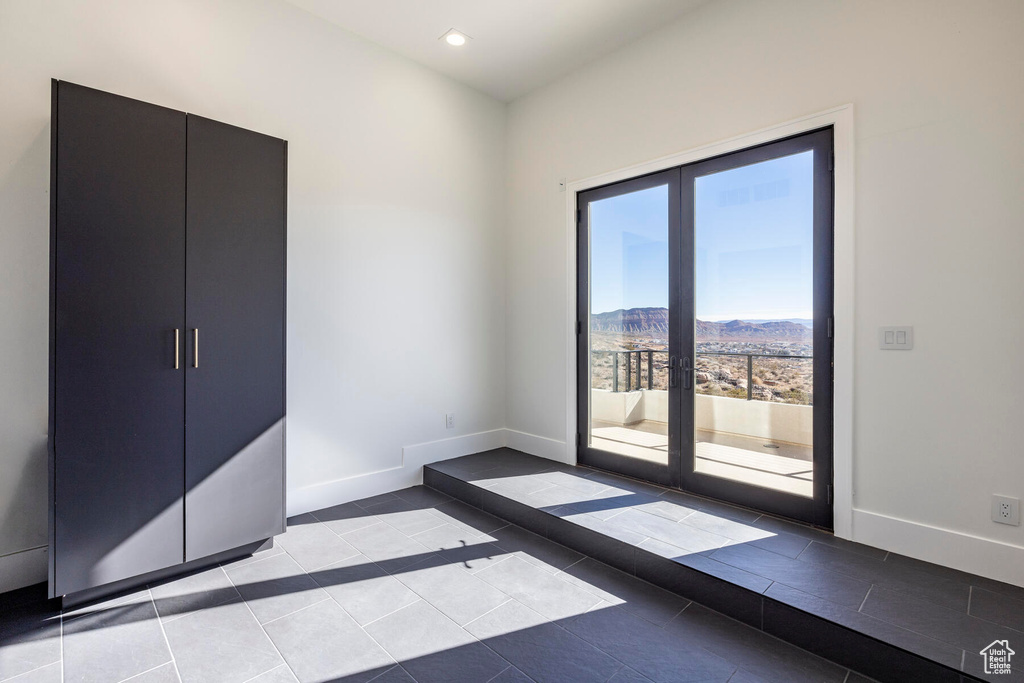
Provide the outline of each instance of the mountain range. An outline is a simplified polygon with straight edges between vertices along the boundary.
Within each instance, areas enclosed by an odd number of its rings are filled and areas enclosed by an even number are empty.
[[[807,325],[791,320],[779,320],[749,321],[735,320],[723,322],[696,320],[697,339],[728,341],[811,341],[812,329]],[[668,308],[625,308],[591,316],[591,330],[595,332],[625,333],[668,336]]]

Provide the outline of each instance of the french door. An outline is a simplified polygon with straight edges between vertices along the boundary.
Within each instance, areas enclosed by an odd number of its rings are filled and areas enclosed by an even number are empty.
[[[832,129],[828,128],[578,193],[578,458],[581,463],[830,528],[832,524],[832,357],[833,237]]]

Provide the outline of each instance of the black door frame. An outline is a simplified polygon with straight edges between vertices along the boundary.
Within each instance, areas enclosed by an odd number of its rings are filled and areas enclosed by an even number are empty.
[[[833,204],[832,158],[833,130],[829,127],[689,164],[681,168],[684,243],[679,254],[684,280],[682,321],[694,320],[694,242],[695,236],[694,181],[699,177],[809,151],[814,151],[813,238],[813,390],[814,402],[813,425],[813,498],[806,498],[695,471],[695,414],[695,390],[684,391],[681,403],[682,453],[682,487],[690,492],[738,503],[749,507],[831,529],[833,522],[831,492],[833,480],[832,437],[833,399],[833,354],[831,328],[834,295]],[[687,356],[695,350],[694,327],[684,324],[682,344]]]
[[[833,126],[826,127],[577,193],[577,454],[580,463],[809,523],[827,529],[833,528],[833,403],[834,227]],[[694,180],[698,177],[803,152],[814,150],[813,239],[814,345],[813,499],[695,472],[694,408],[695,400],[692,378],[695,344],[693,324],[683,324],[694,319]],[[589,448],[589,230],[588,203],[670,182],[669,237],[670,268],[669,326],[670,336],[669,354],[688,370],[675,372],[677,381],[669,390],[669,468]],[[678,201],[673,201],[672,183],[678,190]]]
[[[627,458],[589,447],[589,434],[590,364],[589,333],[582,332],[590,326],[589,295],[590,274],[589,261],[589,203],[665,185],[668,185],[668,247],[670,258],[681,248],[679,230],[673,228],[681,219],[680,208],[679,167],[579,192],[577,196],[577,316],[577,328],[577,457],[583,464],[672,487],[680,487],[680,392],[669,392],[669,446],[667,467],[645,460]],[[680,270],[669,267],[669,356],[680,358],[680,316],[675,314],[682,307]]]

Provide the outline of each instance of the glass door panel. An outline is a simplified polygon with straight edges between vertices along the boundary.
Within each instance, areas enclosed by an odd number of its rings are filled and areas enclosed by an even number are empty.
[[[581,459],[584,463],[667,484],[678,480],[678,448],[670,452],[670,430],[677,420],[670,417],[669,382],[669,365],[672,354],[670,322],[671,254],[676,245],[671,217],[678,219],[678,172],[667,172],[580,194],[581,272],[587,273],[580,286],[580,411]]]
[[[696,178],[694,190],[695,297],[695,471],[808,498],[813,496],[813,243],[813,150]]]
[[[683,383],[683,488],[826,527],[831,527],[831,409],[832,221],[831,130],[823,130],[683,167],[681,183],[685,213],[682,269],[691,286],[683,305],[685,356],[692,359],[693,374]]]

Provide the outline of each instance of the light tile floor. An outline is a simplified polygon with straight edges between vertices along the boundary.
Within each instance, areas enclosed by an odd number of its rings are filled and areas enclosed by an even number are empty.
[[[271,683],[344,681],[407,682],[458,681],[535,682],[754,681],[854,683],[865,679],[838,666],[422,486],[295,517],[273,549],[104,602],[60,613],[37,602],[6,608],[0,620],[0,680],[22,683],[56,681]]]

